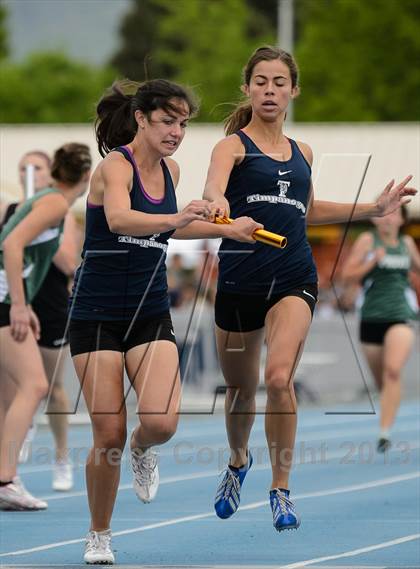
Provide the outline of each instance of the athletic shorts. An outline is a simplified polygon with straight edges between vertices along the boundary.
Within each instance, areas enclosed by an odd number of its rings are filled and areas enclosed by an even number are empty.
[[[365,343],[382,345],[384,342],[384,338],[387,331],[393,326],[399,324],[408,324],[407,321],[401,320],[403,321],[379,322],[373,322],[361,320],[360,322],[359,333],[360,342]]]
[[[129,331],[131,320],[113,321],[81,320],[71,319],[69,329],[70,350],[72,357],[84,353],[107,350],[125,353],[136,346],[159,340],[167,340],[176,344],[171,317],[169,311],[145,318],[138,318]]]
[[[254,295],[217,292],[215,304],[215,320],[218,327],[226,331],[239,332],[247,332],[263,328],[265,324],[265,319],[268,312],[274,305],[282,299],[289,296],[296,296],[303,299],[308,305],[313,316],[318,294],[318,288],[316,283],[311,283],[296,287],[281,294],[274,294],[268,300],[266,295]]]
[[[68,344],[68,340],[65,335],[66,319],[59,315],[56,320],[47,322],[40,320],[41,334],[38,344],[41,347],[53,349],[57,349],[65,346]],[[4,303],[0,303],[0,327],[10,326],[10,304]]]
[[[69,342],[67,335],[65,334],[67,319],[60,315],[53,321],[44,321],[40,319],[41,333],[40,339],[38,341],[38,346],[51,349],[57,349],[66,346]]]
[[[4,303],[0,303],[0,327],[10,326],[10,304]]]

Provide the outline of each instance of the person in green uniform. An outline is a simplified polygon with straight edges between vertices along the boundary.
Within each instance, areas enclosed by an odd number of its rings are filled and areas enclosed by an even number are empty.
[[[361,347],[380,393],[380,433],[377,446],[378,452],[384,452],[391,447],[390,432],[398,411],[401,397],[401,374],[414,343],[415,333],[410,322],[416,317],[418,310],[416,295],[409,285],[409,270],[420,273],[420,254],[412,237],[400,233],[407,216],[406,208],[403,206],[383,218],[372,218],[375,229],[361,234],[355,242],[343,270],[343,278],[350,282],[360,282],[363,287],[363,300],[361,308],[360,331]]]
[[[30,199],[22,203],[0,232],[0,374],[6,373],[16,383],[16,393],[7,411],[0,437],[0,509],[23,510],[46,509],[47,503],[33,497],[21,486],[14,483],[19,452],[35,412],[42,398],[47,394],[48,384],[37,342],[40,335],[39,322],[30,305],[45,277],[59,245],[64,218],[73,202],[86,191],[90,176],[91,160],[89,148],[83,144],[71,143],[61,147],[55,153],[51,171],[53,186],[38,192]]]
[[[66,329],[69,293],[69,280],[76,270],[79,253],[79,231],[73,214],[70,210],[66,216],[59,249],[55,255],[44,280],[31,305],[40,322],[41,333],[38,344],[49,385],[49,393],[46,411],[55,444],[55,457],[52,474],[52,488],[57,491],[69,491],[73,485],[73,469],[68,457],[68,425],[69,403],[64,384],[64,373],[68,350],[67,345]],[[28,166],[33,168],[33,186],[35,192],[46,189],[52,184],[51,175],[52,158],[43,151],[37,149],[26,152],[19,161],[18,170],[21,185],[24,189]],[[0,432],[1,432],[6,411],[15,394],[15,385],[4,373],[0,380]],[[0,201],[0,231],[19,206],[22,200],[8,204]],[[27,433],[19,458],[19,463],[25,463],[30,455],[31,443],[36,431],[36,421]],[[16,478],[15,483],[23,483]]]

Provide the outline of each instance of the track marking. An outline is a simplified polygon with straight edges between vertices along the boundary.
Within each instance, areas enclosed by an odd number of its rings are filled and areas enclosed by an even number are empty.
[[[160,485],[170,484],[212,477],[217,477],[220,473],[220,471],[215,469],[204,472],[197,472],[184,475],[174,476],[162,478],[160,481]],[[41,496],[40,499],[48,501],[53,501],[64,500],[69,498],[87,496],[87,490],[82,490],[73,492],[57,493]],[[328,453],[326,457],[327,462],[343,456],[343,450]],[[262,471],[267,470],[271,467],[271,463],[265,463],[263,464],[254,464],[252,471]],[[132,489],[132,483],[119,485],[118,491],[123,491]],[[416,442],[408,443],[410,446],[410,451],[420,449],[420,443]],[[294,462],[294,466],[305,465],[313,465],[313,463],[304,461],[300,462]],[[400,449],[391,449],[387,452],[400,452]]]
[[[420,538],[420,533],[406,536],[392,540],[369,546],[333,555],[321,557],[282,566],[279,569],[296,569],[317,563],[355,556],[361,554],[385,548],[415,540]]]
[[[368,483],[339,487],[328,490],[295,495],[295,499],[305,499],[363,490],[415,479],[420,477],[420,471],[416,471],[405,475],[385,478],[372,481]],[[204,519],[215,516],[214,511],[183,517],[170,519],[165,521],[124,530],[113,533],[113,537],[123,536],[146,531],[193,521]],[[51,543],[31,548],[8,552],[0,554],[0,557],[17,556],[52,549],[84,542],[85,538],[76,539]],[[255,509],[267,504],[267,499],[241,507],[241,510],[250,510]],[[317,560],[310,560],[302,562],[308,564],[317,562]],[[414,537],[409,536],[412,540]]]

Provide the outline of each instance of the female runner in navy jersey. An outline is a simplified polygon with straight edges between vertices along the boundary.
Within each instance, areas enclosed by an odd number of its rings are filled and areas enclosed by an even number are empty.
[[[144,502],[150,502],[155,496],[159,480],[156,454],[150,447],[166,442],[174,433],[177,425],[180,396],[178,357],[169,309],[165,262],[168,239],[172,237],[182,239],[226,236],[253,243],[252,234],[261,225],[246,217],[232,226],[220,227],[206,221],[210,211],[207,201],[192,201],[182,212],[177,213],[175,190],[179,177],[179,166],[170,158],[182,141],[188,121],[196,108],[192,98],[184,88],[164,80],[152,80],[140,85],[133,96],[123,94],[122,86],[117,84],[98,104],[96,130],[99,149],[104,158],[93,173],[87,205],[85,242],[82,255],[83,261],[75,276],[69,333],[72,356],[91,418],[94,442],[86,466],[88,496],[91,518],[84,559],[88,563],[113,563],[110,523],[120,476],[120,457],[126,441],[126,411],[123,386],[124,368],[137,395],[140,422],[131,435],[130,443],[135,493]]]
[[[228,387],[225,405],[226,424],[231,453],[230,463],[216,492],[215,509],[219,518],[229,518],[238,508],[242,483],[252,463],[252,457],[248,450],[248,442],[255,415],[255,396],[259,380],[260,352],[264,336],[267,344],[265,375],[267,394],[265,426],[272,468],[270,495],[274,526],[277,531],[299,527],[300,520],[290,499],[288,482],[293,453],[297,421],[293,378],[311,321],[317,297],[317,274],[305,228],[306,224],[321,224],[348,221],[354,205],[314,200],[311,179],[312,152],[307,144],[289,139],[282,133],[288,102],[298,95],[298,70],[293,58],[281,49],[264,47],[256,50],[245,67],[243,91],[249,100],[237,108],[227,120],[225,129],[228,136],[217,144],[213,151],[203,198],[212,201],[212,212],[237,216],[248,215],[263,224],[267,230],[287,236],[288,245],[283,251],[257,242],[253,246],[224,239],[220,249],[219,279],[215,310],[217,345],[222,369]],[[398,185],[388,184],[376,203],[356,205],[352,219],[364,219],[373,215],[383,216],[397,208],[405,196],[414,194],[415,190],[405,187],[411,176]],[[228,250],[243,254],[224,254]]]

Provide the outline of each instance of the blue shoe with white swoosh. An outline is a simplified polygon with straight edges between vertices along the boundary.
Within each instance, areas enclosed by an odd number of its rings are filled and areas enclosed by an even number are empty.
[[[252,465],[253,461],[252,454],[248,451],[248,460],[247,464],[240,468],[234,468],[229,465],[224,472],[224,475],[217,489],[214,506],[217,516],[222,519],[226,519],[232,516],[238,509],[240,501],[240,491],[246,475]]]

